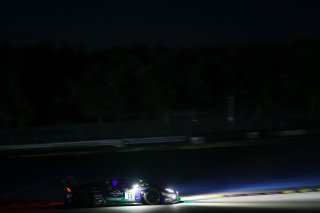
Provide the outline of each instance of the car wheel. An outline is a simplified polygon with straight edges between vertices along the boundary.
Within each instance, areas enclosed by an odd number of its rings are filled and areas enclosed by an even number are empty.
[[[65,195],[64,202],[64,206],[65,208],[69,208],[73,207],[72,202],[72,200],[67,198]]]
[[[149,190],[144,193],[144,199],[145,203],[146,203],[150,205],[156,205],[161,203],[161,199],[162,197],[161,192],[157,189],[153,188]]]

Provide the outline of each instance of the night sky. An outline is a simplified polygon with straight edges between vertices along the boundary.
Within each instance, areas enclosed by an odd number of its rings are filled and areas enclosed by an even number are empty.
[[[320,38],[319,22],[320,18],[320,1],[296,0],[222,0],[218,1],[210,0],[111,0],[70,0],[66,1],[56,0],[12,0],[0,2],[0,41],[6,41],[14,45],[21,44],[30,44],[51,41],[58,45],[70,44],[76,46],[82,46],[91,50],[98,50],[113,46],[129,46],[136,45],[185,47],[206,46],[227,43],[268,42],[289,41],[298,37]]]

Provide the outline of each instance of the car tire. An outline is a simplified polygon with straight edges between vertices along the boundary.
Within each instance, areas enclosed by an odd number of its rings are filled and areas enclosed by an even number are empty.
[[[67,208],[72,208],[73,206],[72,200],[68,199],[65,195],[64,202],[64,207]]]
[[[160,191],[161,190],[159,190],[155,188],[152,188],[150,189],[144,193],[143,198],[144,198],[144,202],[147,204],[152,205],[157,205],[161,203],[162,199],[162,195]]]

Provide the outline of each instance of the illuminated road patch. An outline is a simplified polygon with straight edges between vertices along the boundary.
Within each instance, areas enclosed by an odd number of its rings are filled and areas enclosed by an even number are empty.
[[[243,203],[262,202],[260,203],[267,202],[277,203],[282,202],[307,202],[320,201],[320,193],[318,192],[309,192],[305,193],[298,193],[282,194],[266,195],[246,196],[232,197],[210,198],[210,197],[197,200],[191,201],[188,202],[197,203],[235,203],[233,202],[239,203]]]
[[[300,212],[309,211],[320,212],[320,206],[319,199],[318,201],[312,202],[303,202],[305,201],[294,202],[290,201],[290,202],[254,202],[233,202],[229,201],[229,202],[206,203],[184,203],[185,207],[198,207],[199,209],[206,208],[210,209],[213,211],[219,209],[219,212],[225,212],[223,211],[230,212],[236,212],[242,210],[246,212],[247,210],[251,210],[253,209],[257,211],[261,211],[265,212],[266,210],[270,210],[270,212],[275,212],[283,210],[287,211],[291,210]]]

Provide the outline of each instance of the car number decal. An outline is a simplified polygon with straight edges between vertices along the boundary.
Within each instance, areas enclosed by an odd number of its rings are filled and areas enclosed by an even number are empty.
[[[127,200],[134,201],[135,199],[134,193],[126,192],[125,195],[125,200]]]

